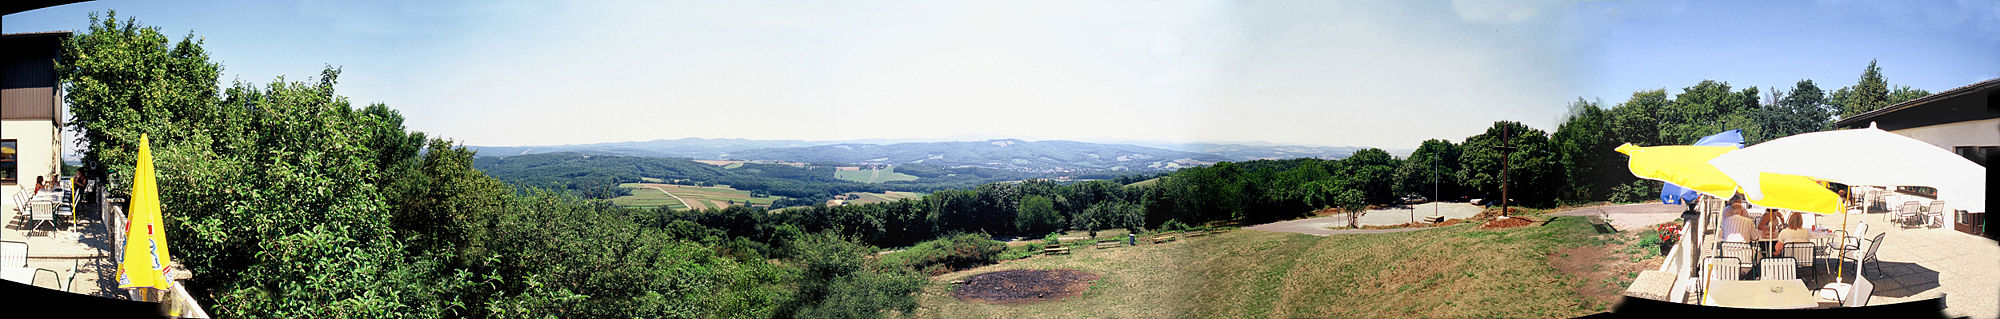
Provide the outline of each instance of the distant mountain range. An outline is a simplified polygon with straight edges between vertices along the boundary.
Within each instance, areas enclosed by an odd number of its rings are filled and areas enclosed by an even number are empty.
[[[683,139],[547,146],[469,146],[483,156],[503,157],[533,154],[564,152],[586,154],[684,158],[704,160],[759,160],[862,165],[893,165],[916,164],[941,167],[980,167],[1032,172],[1114,171],[1145,171],[1168,170],[1223,161],[1237,161],[1309,157],[1314,158],[1342,158],[1364,148],[1286,145],[1265,143],[1247,144],[1203,143],[1149,143],[1115,144],[1053,140],[1045,141],[1028,141],[1016,139],[993,139],[980,141],[898,142],[891,140],[819,141],[684,138]]]

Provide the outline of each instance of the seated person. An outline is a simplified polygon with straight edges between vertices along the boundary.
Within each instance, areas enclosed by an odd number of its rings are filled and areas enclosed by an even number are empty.
[[[1719,235],[1724,242],[1748,242],[1757,240],[1762,238],[1762,233],[1756,228],[1753,220],[1747,216],[1747,210],[1742,203],[1738,202],[1732,204],[1725,208],[1726,217],[1720,223]]]
[[[1800,212],[1792,212],[1790,218],[1787,219],[1786,227],[1778,232],[1776,238],[1779,243],[1779,249],[1783,248],[1784,243],[1810,243],[1811,239],[1810,234],[1802,228],[1803,224]]]
[[[1776,234],[1784,228],[1786,223],[1783,215],[1774,208],[1767,208],[1765,213],[1759,216],[1757,220],[1757,227],[1760,232],[1764,234]]]

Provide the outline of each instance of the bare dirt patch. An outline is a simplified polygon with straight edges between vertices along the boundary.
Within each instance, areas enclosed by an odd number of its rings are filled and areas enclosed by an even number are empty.
[[[1547,257],[1550,265],[1561,272],[1581,279],[1571,286],[1571,290],[1600,305],[1613,305],[1620,299],[1625,289],[1640,272],[1656,268],[1664,261],[1663,257],[1643,251],[1656,246],[1640,245],[1635,243],[1636,233],[1620,233],[1606,236],[1616,238],[1600,244],[1590,244],[1561,249]]]
[[[960,282],[952,292],[953,297],[964,301],[1003,305],[1017,305],[1056,300],[1081,294],[1090,287],[1091,283],[1099,278],[1098,274],[1069,269],[1043,270],[1017,270],[1000,271],[972,276]]]
[[[1524,218],[1514,217],[1509,218],[1499,219],[1486,222],[1481,228],[1486,229],[1497,229],[1519,227],[1527,226],[1536,224],[1537,223]]]

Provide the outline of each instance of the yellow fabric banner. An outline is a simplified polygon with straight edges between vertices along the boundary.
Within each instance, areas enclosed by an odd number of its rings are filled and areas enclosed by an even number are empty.
[[[167,244],[156,182],[156,175],[150,154],[148,137],[142,133],[139,145],[133,185],[130,198],[124,245],[118,276],[119,288],[133,288],[146,287],[164,290],[169,289],[172,283],[171,259]]]

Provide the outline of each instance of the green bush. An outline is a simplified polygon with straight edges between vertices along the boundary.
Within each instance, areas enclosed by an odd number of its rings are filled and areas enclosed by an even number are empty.
[[[1018,246],[1011,246],[1004,248],[1006,249],[995,258],[998,260],[1010,260],[1021,259],[1034,256],[1040,253],[1041,248],[1030,245],[1022,245]]]
[[[898,252],[888,254],[881,257],[880,261],[884,264],[919,271],[933,275],[995,263],[1007,248],[1005,244],[991,239],[989,235],[977,233],[971,234],[956,234],[934,240],[923,242]]]

